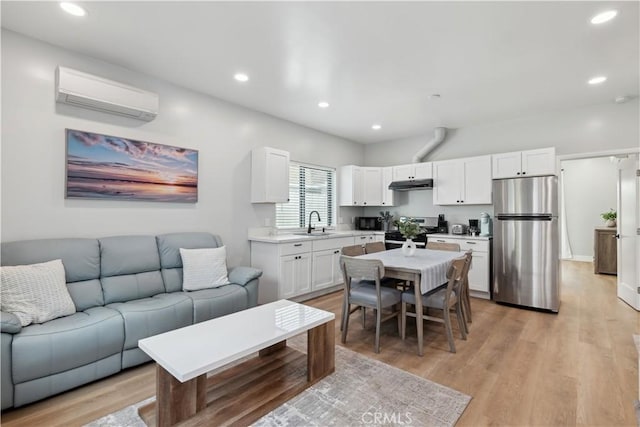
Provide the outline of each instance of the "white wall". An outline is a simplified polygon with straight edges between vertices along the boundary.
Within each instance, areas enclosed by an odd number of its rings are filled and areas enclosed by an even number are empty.
[[[564,111],[553,111],[545,114],[513,120],[472,126],[449,130],[446,140],[428,156],[425,161],[439,160],[555,146],[558,155],[594,152],[638,147],[640,139],[640,115],[638,98],[624,104],[610,103]],[[365,145],[365,165],[370,166],[386,166],[411,163],[412,156],[432,138],[432,133],[421,136],[375,144]],[[409,214],[417,216],[432,216],[438,213],[445,213],[449,222],[467,222],[467,218],[477,218],[482,211],[493,214],[493,207],[489,205],[480,206],[450,207],[433,206],[430,200],[432,194],[420,195],[418,191],[403,200],[393,209],[402,214]],[[367,208],[367,216],[376,213],[374,209]]]
[[[593,248],[594,228],[605,226],[600,214],[607,211],[611,208],[616,209],[617,168],[607,157],[589,159],[567,160],[561,162],[565,193],[565,201],[567,224],[567,230],[573,258],[579,260],[592,260],[594,253]]]
[[[449,130],[446,140],[424,160],[429,161],[555,146],[558,155],[603,151],[608,150],[638,147],[640,139],[640,112],[638,98],[623,104],[609,103],[576,109],[561,111],[552,111],[548,113],[514,120],[478,125]],[[432,138],[432,133],[420,136],[394,141],[365,145],[365,161],[367,166],[386,166],[398,164],[411,163],[412,156]]]
[[[160,80],[4,30],[2,34],[2,241],[59,237],[94,237],[125,234],[149,234],[182,231],[207,231],[220,234],[229,249],[229,265],[249,264],[248,228],[262,226],[275,215],[274,205],[253,205],[249,202],[250,186],[250,149],[260,146],[270,146],[290,151],[292,160],[335,167],[348,163],[363,164],[363,146],[185,89]],[[86,200],[65,200],[65,127],[199,150],[199,200],[197,204],[187,204]],[[149,123],[57,104],[54,100],[54,70],[57,65],[63,65],[157,92],[160,96],[160,113],[157,119]],[[359,213],[362,209],[345,208],[337,215],[346,219]]]

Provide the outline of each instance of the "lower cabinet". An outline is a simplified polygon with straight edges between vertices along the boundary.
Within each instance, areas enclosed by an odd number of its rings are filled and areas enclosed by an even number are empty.
[[[489,240],[477,239],[469,239],[468,236],[457,236],[453,237],[449,235],[446,237],[427,235],[427,242],[442,242],[459,244],[462,252],[472,250],[472,263],[468,274],[470,294],[473,296],[488,299],[490,298],[491,268],[491,246]]]
[[[279,294],[279,298],[288,298],[311,291],[311,256],[309,252],[297,255],[280,256],[279,271],[280,269]]]
[[[373,242],[377,235],[372,234],[364,236],[349,236],[290,243],[275,243],[251,241],[251,265],[264,271],[258,287],[259,291],[258,303],[262,304],[278,300],[299,297],[306,295],[314,296],[320,294],[322,290],[342,284],[342,274],[339,263],[342,247],[368,242],[370,237]],[[360,237],[367,237],[361,241]]]

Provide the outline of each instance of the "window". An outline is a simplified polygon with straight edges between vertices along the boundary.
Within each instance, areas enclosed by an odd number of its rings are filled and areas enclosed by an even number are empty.
[[[312,219],[313,226],[327,227],[335,224],[335,199],[334,194],[335,170],[333,169],[290,162],[289,175],[289,202],[276,204],[276,227],[281,228],[303,228],[308,226],[307,222],[310,214],[314,210],[319,212],[321,220],[317,220],[315,213]]]

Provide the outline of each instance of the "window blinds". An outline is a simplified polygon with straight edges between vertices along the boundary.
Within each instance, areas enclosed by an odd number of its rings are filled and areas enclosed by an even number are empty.
[[[289,173],[289,202],[276,204],[276,227],[281,228],[299,228],[306,227],[310,212],[315,210],[319,212],[321,220],[320,222],[314,214],[312,221],[312,226],[330,226],[334,224],[334,216],[335,200],[334,191],[335,171],[331,169],[299,164],[291,161]]]

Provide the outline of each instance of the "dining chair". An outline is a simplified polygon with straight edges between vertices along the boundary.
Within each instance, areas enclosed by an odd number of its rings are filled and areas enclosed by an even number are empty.
[[[426,249],[438,250],[449,251],[460,251],[460,245],[455,243],[432,242],[431,242],[427,242],[426,247]]]
[[[397,308],[402,299],[402,292],[397,289],[381,286],[381,280],[384,276],[384,267],[382,261],[373,259],[361,259],[342,255],[340,260],[344,281],[344,295],[342,315],[342,332],[341,343],[346,343],[350,315],[353,311],[351,305],[358,307],[374,309],[376,314],[376,326],[374,348],[375,353],[380,353],[380,331],[382,322],[394,317],[398,319],[398,330],[401,331],[400,312]],[[382,311],[389,308],[393,310],[383,317]]]
[[[350,246],[342,247],[341,251],[343,256],[344,255],[352,257],[353,257],[366,254],[365,253],[364,246],[360,245],[354,245]]]
[[[461,294],[463,315],[465,322],[465,329],[468,334],[470,332],[466,323],[471,323],[472,321],[471,308],[469,292],[468,274],[467,273],[462,289]],[[427,249],[450,251],[460,251],[460,245],[455,243],[433,242],[428,242],[426,246]]]
[[[365,247],[365,253],[370,254],[368,253],[373,253],[385,251],[386,247],[384,242],[372,242],[370,243],[366,243],[364,247]]]
[[[465,256],[454,259],[449,269],[447,275],[448,281],[447,286],[436,291],[422,296],[422,301],[423,307],[441,310],[443,314],[442,318],[422,313],[410,312],[406,309],[409,303],[415,307],[416,301],[414,290],[411,289],[402,293],[401,316],[401,336],[404,341],[406,332],[406,317],[415,317],[417,321],[428,320],[444,324],[445,329],[451,353],[456,353],[450,317],[451,309],[455,310],[460,332],[463,340],[466,340],[466,325],[462,316],[461,291],[465,270],[468,270],[469,257]]]

